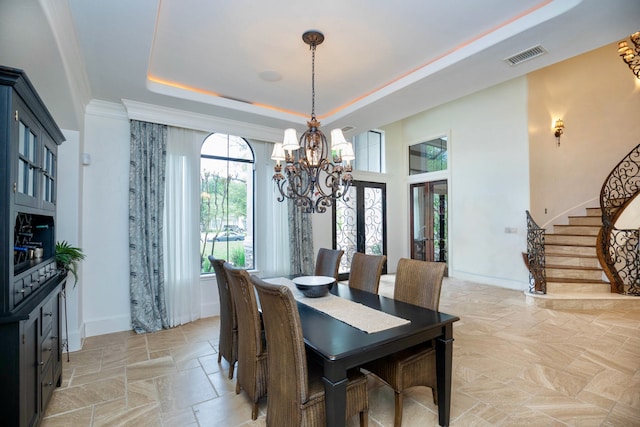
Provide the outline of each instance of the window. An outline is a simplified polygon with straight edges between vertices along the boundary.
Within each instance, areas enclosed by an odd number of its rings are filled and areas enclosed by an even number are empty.
[[[355,155],[354,169],[362,171],[377,172],[382,172],[382,151],[383,147],[382,140],[382,132],[370,130],[370,131],[355,136],[352,141]]]
[[[201,273],[212,273],[212,269],[208,257],[212,255],[217,258],[225,259],[237,267],[248,269],[254,268],[253,228],[254,184],[254,156],[252,148],[245,139],[235,136],[215,133],[208,136],[202,144],[200,171],[201,193],[200,218],[200,249],[202,261]]]
[[[447,137],[443,136],[432,140],[409,146],[409,175],[447,170],[448,166],[448,160]]]

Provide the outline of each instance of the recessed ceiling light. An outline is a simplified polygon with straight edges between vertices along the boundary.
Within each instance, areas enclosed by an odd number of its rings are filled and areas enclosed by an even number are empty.
[[[266,70],[264,71],[259,73],[260,78],[265,81],[270,82],[275,82],[281,80],[282,78],[281,74],[276,71],[272,70]]]

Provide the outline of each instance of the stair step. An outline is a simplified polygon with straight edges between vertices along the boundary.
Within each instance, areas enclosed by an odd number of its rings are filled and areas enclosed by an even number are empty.
[[[598,282],[584,281],[586,282],[574,281],[550,281],[547,278],[547,294],[585,293],[591,293],[596,294],[598,293],[607,294],[611,293],[611,288],[609,283],[604,281]]]
[[[549,242],[545,242],[545,256],[554,255],[568,255],[585,256],[589,256],[593,257],[597,256],[596,251],[595,245],[590,247],[588,246],[563,245],[559,244],[550,244]]]
[[[591,208],[586,208],[586,215],[589,216],[596,216],[600,217],[602,216],[602,212],[600,207],[593,207]]]
[[[591,246],[595,247],[597,238],[597,236],[585,236],[565,234],[545,234],[545,243],[566,245],[587,246]]]
[[[602,225],[602,218],[599,216],[569,216],[569,225],[589,225],[601,227]]]
[[[574,267],[601,268],[598,258],[594,256],[577,256],[572,254],[564,255],[546,254],[545,261],[547,265]]]
[[[539,294],[533,294],[525,292],[527,304],[534,305],[541,308],[559,310],[587,310],[591,311],[604,310],[640,310],[640,298],[632,296],[622,295],[611,293],[605,295],[601,293],[585,293]]]
[[[545,270],[547,281],[554,279],[572,279],[570,280],[578,279],[592,281],[602,281],[603,271],[598,268],[575,268],[551,265],[547,264]]]
[[[580,235],[589,236],[597,236],[602,226],[578,225],[554,225],[554,234]]]

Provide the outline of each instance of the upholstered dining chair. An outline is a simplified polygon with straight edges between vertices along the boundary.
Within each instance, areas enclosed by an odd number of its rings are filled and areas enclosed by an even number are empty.
[[[320,276],[325,276],[334,277],[337,281],[340,261],[344,253],[344,250],[336,250],[324,248],[320,248],[317,255],[315,267],[315,275]]]
[[[238,338],[237,319],[235,309],[230,290],[228,285],[226,273],[223,267],[225,260],[209,256],[208,258],[214,270],[219,294],[220,306],[220,325],[219,342],[218,363],[221,363],[222,356],[230,364],[229,374],[229,379],[233,379],[234,370],[237,359]]]
[[[357,252],[353,255],[350,269],[348,286],[354,288],[367,291],[373,293],[378,293],[379,284],[382,271],[386,259],[386,255],[374,255]]]
[[[303,334],[297,304],[290,289],[286,286],[271,285],[254,276],[251,277],[258,293],[262,310],[264,326],[269,347],[269,372],[266,426],[326,426],[324,386],[322,380],[322,372],[318,365],[307,360]],[[368,394],[366,378],[356,369],[348,372],[346,412],[347,419],[358,413],[360,418],[360,427],[368,426]]]
[[[268,358],[266,344],[264,340],[261,317],[258,308],[256,294],[249,274],[246,270],[234,267],[226,261],[223,266],[226,273],[236,311],[238,327],[238,359],[236,387],[236,394],[239,394],[241,389],[245,391],[253,403],[252,408],[252,420],[257,419],[258,411],[258,400],[267,394],[268,367],[267,362]]]
[[[411,387],[424,386],[431,388],[434,402],[437,403],[436,371],[435,358],[435,346],[433,342],[427,342],[363,365],[363,368],[373,373],[393,388],[395,393],[395,412],[394,427],[400,427],[402,422],[403,398],[403,391]],[[441,262],[433,262],[405,259],[400,259],[397,267],[394,292],[394,299],[434,310],[438,310],[443,277],[446,264]]]

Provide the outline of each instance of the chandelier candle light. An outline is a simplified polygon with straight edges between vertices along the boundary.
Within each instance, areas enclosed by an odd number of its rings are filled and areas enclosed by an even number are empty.
[[[308,128],[298,139],[295,129],[291,128],[285,130],[283,142],[275,144],[271,158],[276,161],[274,179],[280,193],[278,201],[282,202],[286,199],[291,199],[306,213],[323,213],[339,198],[344,198],[353,179],[351,161],[355,159],[352,144],[346,141],[341,129],[331,130],[331,147],[327,144],[327,139],[320,129],[320,122],[317,121],[315,113],[315,48],[325,40],[323,34],[317,31],[306,31],[302,37],[303,41],[310,46],[312,54],[312,100],[311,117],[307,124]],[[282,169],[281,161],[285,161],[285,171],[283,176]]]
[[[633,44],[635,48],[635,52],[628,44],[627,41],[622,41],[618,43],[618,52],[622,59],[629,67],[632,71],[636,78],[640,79],[640,32],[636,32],[630,36],[630,40]]]

